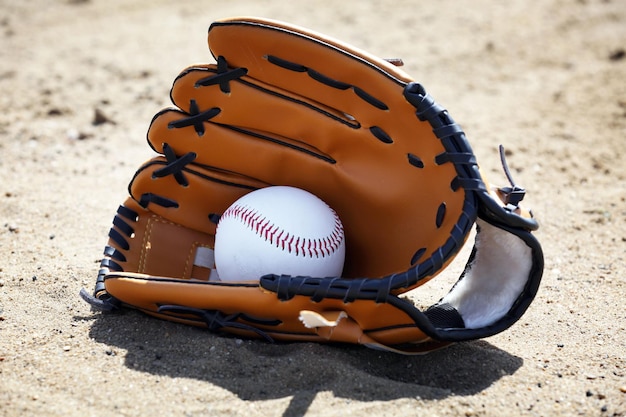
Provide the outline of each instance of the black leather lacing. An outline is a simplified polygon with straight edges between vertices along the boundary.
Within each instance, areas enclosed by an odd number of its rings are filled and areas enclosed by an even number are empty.
[[[164,142],[162,149],[163,148],[164,155],[167,161],[167,165],[165,167],[155,170],[152,175],[156,178],[161,178],[169,175],[173,175],[178,184],[182,186],[188,186],[188,181],[183,173],[183,168],[187,165],[195,160],[197,156],[195,152],[189,152],[179,157],[174,152],[170,145]]]
[[[229,69],[227,62],[223,56],[218,56],[217,61],[217,74],[199,80],[195,83],[195,87],[214,85],[219,84],[220,90],[224,93],[230,93],[230,81],[238,79],[247,74],[248,70],[245,68],[239,68]]]
[[[409,153],[407,156],[409,164],[417,168],[424,168],[424,164],[421,158],[420,158],[416,155]]]
[[[217,58],[217,72],[213,75],[197,80],[194,86],[196,88],[214,85],[219,85],[220,91],[226,94],[231,92],[230,82],[246,75],[248,71],[246,68],[229,68],[227,61],[222,55]],[[168,123],[168,128],[181,128],[189,126],[193,126],[198,136],[203,136],[205,132],[204,123],[209,121],[220,113],[222,109],[215,107],[201,111],[196,100],[191,98],[189,106],[188,116]]]
[[[447,207],[444,201],[439,206],[437,211],[435,223],[437,228],[440,228],[442,225],[447,211]]]
[[[144,208],[147,208],[149,204],[155,204],[165,208],[179,208],[179,203],[172,199],[152,193],[145,193],[140,196],[138,202],[137,200],[138,204]]]
[[[236,320],[243,319],[258,324],[262,324],[275,326],[282,322],[279,320],[261,320],[254,318],[249,318],[246,314],[240,313],[227,315],[217,310],[206,310],[177,305],[163,305],[158,308],[157,312],[163,314],[172,313],[176,315],[183,314],[193,315],[201,319],[207,326],[210,331],[217,331],[225,327],[244,330],[256,333],[269,342],[274,342],[273,338],[263,331],[251,325],[240,322]]]
[[[450,162],[456,165],[460,164],[473,165],[477,164],[476,158],[474,154],[469,152],[461,153],[443,152],[445,153],[440,154],[435,157],[435,164],[440,165]]]
[[[290,71],[305,73],[312,79],[325,85],[340,90],[347,90],[351,89],[355,95],[370,105],[380,110],[389,110],[388,105],[380,99],[369,93],[363,88],[343,81],[334,79],[308,67],[301,64],[295,63],[273,55],[266,55],[268,62]],[[369,129],[373,136],[385,143],[393,143],[391,137],[379,127],[375,126]]]
[[[114,227],[109,230],[109,237],[117,246],[123,250],[128,250],[130,247],[128,240],[134,236],[134,228],[131,223],[135,223],[138,219],[138,215],[135,211],[123,206],[119,206],[117,213],[114,217],[113,222]],[[119,262],[125,262],[126,258],[123,252],[110,245],[106,245],[104,251],[104,258],[101,262],[101,267],[113,271],[124,271]]]
[[[367,279],[347,279],[341,278],[295,277],[283,275],[267,275],[261,278],[262,287],[277,293],[279,300],[288,300],[297,295],[301,295],[310,296],[312,301],[319,302],[326,298],[337,298],[341,299],[346,303],[352,302],[358,299],[374,300],[377,302],[385,302],[389,293],[388,288],[381,284],[383,280]]]
[[[412,257],[410,263],[412,265],[416,264],[421,257],[426,253],[427,248],[423,247],[417,250]]]
[[[519,204],[523,199],[525,195],[525,189],[517,185],[512,177],[509,167],[506,161],[504,147],[500,144],[499,149],[500,157],[503,169],[508,180],[510,184],[510,187],[503,187],[499,188],[505,198],[505,209],[509,211],[515,211],[519,206]]]
[[[382,110],[387,110],[388,106],[381,100],[366,92],[364,89],[346,82],[334,79],[303,65],[286,60],[269,54],[266,58],[270,63],[292,71],[306,73],[313,79],[330,87],[341,90],[345,90],[352,89],[355,94],[370,105]]]
[[[374,136],[382,142],[388,144],[394,143],[393,142],[393,140],[388,133],[378,126],[371,126],[369,130]]]
[[[200,111],[199,107],[195,99],[190,100],[189,116],[173,121],[168,124],[168,128],[181,128],[189,126],[193,126],[198,136],[203,136],[205,132],[204,123],[216,116],[221,112],[221,108],[214,107],[204,111]]]
[[[106,276],[112,271],[124,271],[120,263],[126,261],[126,257],[124,253],[111,245],[106,245],[104,251],[104,257],[101,261],[93,293],[93,295],[89,294],[86,290],[82,289],[79,294],[83,299],[95,308],[104,311],[110,311],[118,308],[120,304],[118,300],[111,296],[106,291],[104,281]],[[134,228],[130,223],[135,223],[138,219],[138,214],[133,210],[121,205],[118,209],[113,221],[115,227],[110,229],[109,234],[110,239],[118,245],[123,250],[128,250],[130,247],[128,240],[134,235]]]

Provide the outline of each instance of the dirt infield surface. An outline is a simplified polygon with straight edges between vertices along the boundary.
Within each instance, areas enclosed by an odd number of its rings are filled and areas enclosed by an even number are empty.
[[[0,0],[0,323],[0,416],[304,416],[626,416],[626,139],[626,2],[617,0],[408,1],[196,1]],[[133,311],[110,315],[95,313],[77,296],[81,288],[92,288],[113,214],[127,194],[126,186],[139,164],[153,155],[144,140],[151,117],[169,102],[169,88],[180,70],[192,64],[213,61],[206,46],[206,31],[212,20],[239,15],[263,16],[298,24],[336,37],[384,58],[403,58],[406,71],[425,86],[464,129],[485,172],[494,184],[506,185],[496,148],[503,143],[516,180],[528,190],[525,202],[538,217],[546,264],[542,288],[526,315],[510,330],[485,340],[455,345],[423,357],[408,357],[349,346],[298,343],[272,345],[261,341],[243,340],[158,320]],[[455,263],[450,270],[410,296],[419,299],[444,295],[463,265]]]

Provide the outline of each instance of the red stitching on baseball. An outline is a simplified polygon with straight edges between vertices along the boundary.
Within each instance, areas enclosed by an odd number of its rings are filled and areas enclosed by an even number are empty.
[[[278,248],[290,252],[295,251],[297,256],[320,257],[324,257],[332,255],[339,247],[342,241],[343,229],[342,225],[335,211],[331,209],[335,219],[335,224],[333,230],[330,235],[324,238],[314,239],[297,238],[274,224],[251,208],[244,206],[235,205],[230,207],[222,216],[222,218],[229,217],[239,218],[246,226],[258,235]]]

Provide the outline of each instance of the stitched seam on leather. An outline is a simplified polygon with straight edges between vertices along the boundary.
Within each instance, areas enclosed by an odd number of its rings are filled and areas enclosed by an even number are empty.
[[[335,223],[332,231],[327,237],[315,239],[298,237],[288,232],[276,225],[253,209],[245,206],[235,205],[226,210],[221,219],[231,217],[238,219],[257,235],[274,246],[284,251],[293,252],[298,256],[318,257],[324,257],[331,256],[339,247],[342,241],[342,226],[338,217],[334,211],[333,212]]]
[[[148,242],[149,242],[153,227],[153,222],[157,220],[153,215],[147,222],[146,229],[142,243],[142,246],[140,252],[140,257],[138,267],[138,273],[144,273],[145,269],[146,260],[148,251],[146,249]]]
[[[185,264],[183,278],[187,279],[191,279],[192,277],[193,268],[195,265],[193,262],[198,247],[203,246],[201,242],[195,240],[191,245]]]

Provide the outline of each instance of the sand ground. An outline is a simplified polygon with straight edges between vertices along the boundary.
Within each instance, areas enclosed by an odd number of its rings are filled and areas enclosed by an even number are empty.
[[[626,2],[619,0],[395,1],[196,1],[0,0],[0,409],[1,416],[326,416],[343,415],[402,416],[626,416],[626,260]],[[168,92],[174,78],[185,66],[212,60],[206,46],[206,31],[212,20],[235,15],[255,15],[289,21],[332,35],[380,56],[404,58],[406,71],[423,84],[465,129],[481,165],[493,183],[506,184],[498,163],[497,145],[505,145],[515,177],[528,191],[526,205],[532,207],[542,226],[537,234],[545,250],[546,266],[541,292],[527,314],[510,330],[485,340],[456,345],[424,357],[407,357],[354,347],[311,344],[276,345],[215,335],[202,330],[160,321],[134,312],[112,315],[95,314],[77,295],[83,286],[91,290],[114,210],[126,196],[126,185],[139,164],[152,155],[144,139],[151,117],[168,103]],[[441,296],[457,276],[442,276],[412,297]]]

